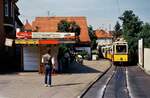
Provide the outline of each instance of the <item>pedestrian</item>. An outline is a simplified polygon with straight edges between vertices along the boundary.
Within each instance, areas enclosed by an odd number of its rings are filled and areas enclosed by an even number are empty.
[[[51,58],[52,58],[51,54],[51,50],[48,50],[48,52],[42,56],[42,62],[45,68],[45,77],[44,84],[45,82],[45,87],[50,87],[51,85],[51,76],[52,66],[53,68]]]

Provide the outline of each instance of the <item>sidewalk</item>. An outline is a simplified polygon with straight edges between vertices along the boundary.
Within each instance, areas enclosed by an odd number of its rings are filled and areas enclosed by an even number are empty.
[[[30,73],[23,73],[15,75],[0,75],[0,98],[77,98],[78,95],[95,79],[106,70],[110,67],[110,62],[106,60],[102,60],[98,61],[84,61],[84,64],[82,65],[75,63],[70,66],[72,66],[69,73],[67,74],[61,74],[52,76],[52,87],[44,87],[43,80],[44,80],[44,76],[40,75],[36,72]]]

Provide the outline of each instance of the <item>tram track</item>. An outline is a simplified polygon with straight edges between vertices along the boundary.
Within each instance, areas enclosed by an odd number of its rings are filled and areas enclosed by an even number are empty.
[[[84,94],[86,95],[82,97],[85,98],[131,98],[130,95],[129,91],[131,91],[127,89],[129,89],[129,85],[127,77],[128,77],[127,74],[127,70],[126,66],[115,66],[113,65],[106,74],[95,83],[87,93],[88,94]],[[94,94],[96,95],[93,95]]]
[[[127,74],[126,67],[124,66],[116,66],[116,67],[113,73],[110,77],[108,83],[107,81],[106,87],[105,89],[102,97],[98,97],[101,98],[111,98],[109,97],[114,98],[130,98],[129,93],[127,79]]]
[[[105,83],[104,87],[102,91],[102,94],[100,95],[103,95],[98,98],[104,98],[106,91],[107,87],[109,84],[111,80],[115,74],[117,69],[117,68],[116,66],[113,72],[109,78],[107,80],[106,85]]]

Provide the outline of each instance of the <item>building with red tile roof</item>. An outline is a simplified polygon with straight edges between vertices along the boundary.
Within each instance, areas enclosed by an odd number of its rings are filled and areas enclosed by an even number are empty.
[[[46,35],[46,32],[50,33],[57,32],[58,34],[58,23],[63,20],[66,20],[68,22],[75,22],[80,28],[80,36],[79,34],[80,43],[75,44],[74,42],[73,44],[78,46],[73,46],[77,49],[81,50],[85,50],[91,55],[90,41],[91,41],[88,32],[88,28],[87,24],[86,17],[36,17],[35,20],[32,21],[32,24],[29,24],[28,20],[24,26],[25,31],[30,31],[26,33],[29,33],[24,35],[28,35],[30,32],[31,31],[35,33],[35,32],[39,34],[39,32],[45,33]],[[40,45],[38,47],[23,47],[23,52],[25,55],[22,54],[22,55],[25,60],[21,60],[24,62],[24,70],[39,70],[40,74],[41,73],[45,72],[41,69],[44,69],[43,66],[39,66],[41,65],[41,58],[43,54],[44,54],[47,49],[51,49],[51,54],[56,58],[58,53],[59,47],[58,43],[61,41],[68,39],[73,39],[75,43],[75,41],[74,36],[65,36],[63,40],[51,39],[46,38],[44,39],[40,38],[35,39],[33,38],[34,41],[38,40],[40,41],[38,41]],[[55,59],[56,64],[55,65],[56,70],[58,70],[58,64],[57,59],[56,59]],[[42,43],[47,44],[57,44],[56,46],[54,45],[47,46],[43,45],[40,44],[44,44]],[[37,60],[38,61],[33,60],[30,62],[33,58]],[[38,56],[35,55],[40,55],[40,59]],[[32,36],[31,39],[32,41]],[[30,55],[30,59],[29,57]],[[36,57],[33,57],[34,56]]]
[[[26,22],[24,26],[24,29],[28,31],[32,31],[32,26],[31,25],[28,21],[27,19]]]
[[[99,30],[95,30],[95,35],[98,39],[105,38],[113,38],[112,34],[101,29],[102,30],[97,29]]]
[[[28,23],[25,24],[25,28],[30,29],[31,26],[32,26],[32,30],[34,31],[43,32],[56,32],[58,31],[57,26],[57,25],[61,20],[65,20],[69,22],[75,21],[73,22],[75,22],[80,26],[81,30],[80,35],[79,37],[81,42],[85,43],[89,43],[91,41],[89,36],[88,33],[88,28],[87,24],[86,17],[73,17],[69,16],[71,17],[36,17],[34,21],[32,21],[32,24],[30,27],[30,24]]]
[[[98,45],[107,45],[112,43],[113,36],[112,35],[110,32],[107,32],[101,29],[97,29],[96,31],[95,29],[95,36],[97,37],[97,41],[96,41]]]

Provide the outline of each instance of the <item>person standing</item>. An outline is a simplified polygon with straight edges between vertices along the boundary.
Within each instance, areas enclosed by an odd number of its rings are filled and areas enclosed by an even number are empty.
[[[50,87],[51,85],[51,75],[52,67],[52,63],[51,58],[52,58],[51,54],[51,50],[48,50],[48,52],[42,56],[42,62],[45,66],[45,81],[44,82],[46,87]]]

